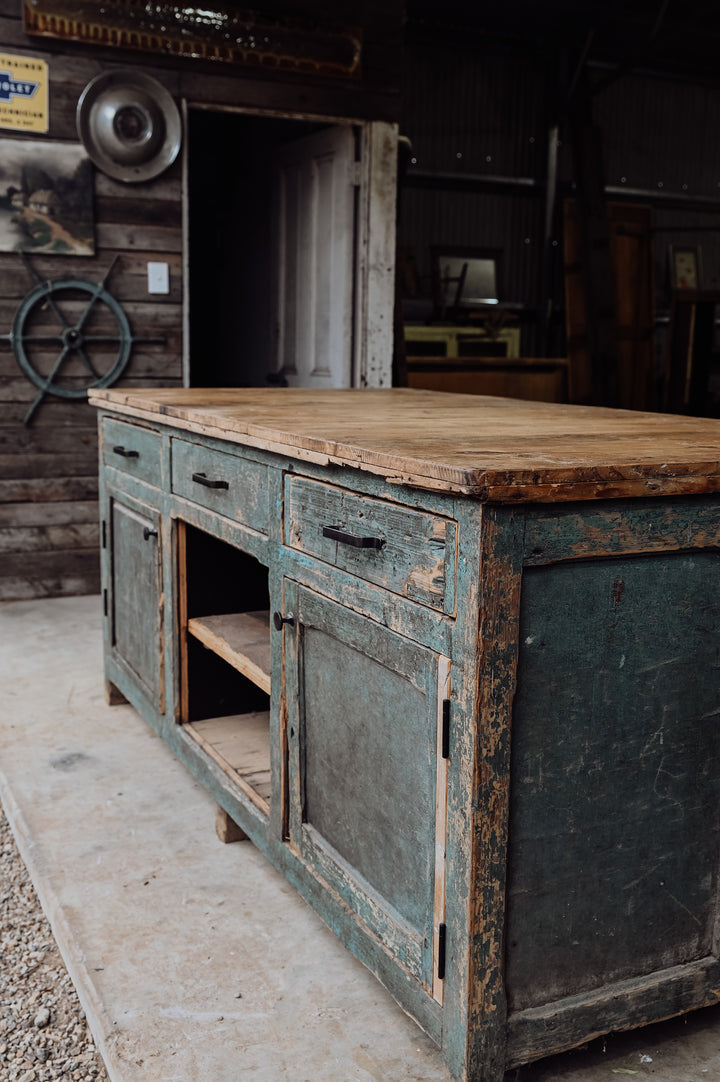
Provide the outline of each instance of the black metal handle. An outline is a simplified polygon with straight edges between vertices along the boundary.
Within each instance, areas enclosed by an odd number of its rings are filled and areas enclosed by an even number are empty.
[[[295,620],[294,614],[291,612],[284,616],[278,611],[273,612],[273,623],[276,630],[281,631],[284,624],[288,624],[290,626],[294,626]]]
[[[113,452],[118,455],[127,458],[138,458],[140,453],[136,450],[127,450],[123,445],[113,446]]]
[[[227,481],[221,480],[215,480],[209,479],[205,473],[198,472],[192,474],[192,481],[212,489],[228,489],[229,485]]]
[[[345,532],[335,527],[323,526],[322,531],[322,536],[338,542],[352,547],[361,549],[370,548],[379,550],[383,547],[386,539],[372,536],[356,536]]]
[[[143,528],[143,538],[146,542],[150,537],[158,537],[158,530],[154,528],[146,527]]]

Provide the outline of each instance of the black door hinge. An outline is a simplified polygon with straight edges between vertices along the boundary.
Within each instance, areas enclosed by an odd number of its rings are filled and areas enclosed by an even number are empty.
[[[450,729],[450,699],[444,699],[442,706],[442,730],[441,755],[443,759],[449,759]]]
[[[445,979],[446,959],[446,938],[447,928],[445,923],[441,923],[438,928],[438,948],[437,977],[439,981]]]
[[[107,618],[108,612],[108,594],[107,589],[103,589],[103,606],[104,614]]]
[[[106,520],[102,520],[102,547],[104,550],[107,546],[107,525]]]

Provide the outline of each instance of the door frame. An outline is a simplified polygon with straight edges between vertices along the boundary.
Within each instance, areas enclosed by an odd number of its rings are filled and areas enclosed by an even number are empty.
[[[361,151],[357,177],[358,193],[354,264],[354,339],[352,363],[351,386],[384,388],[392,386],[392,367],[395,283],[398,125],[385,121],[357,119],[283,110],[237,107],[182,99],[183,128],[187,134],[188,110],[236,113],[268,118],[351,126],[358,131]],[[190,312],[189,277],[189,204],[188,191],[189,151],[187,137],[183,144],[182,178],[183,354],[183,386],[190,386],[189,328]]]

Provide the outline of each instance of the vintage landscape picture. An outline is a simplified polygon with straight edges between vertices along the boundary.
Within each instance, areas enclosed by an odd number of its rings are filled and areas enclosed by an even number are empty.
[[[0,139],[0,251],[20,251],[50,254],[93,255],[95,250],[94,235],[92,165],[82,145],[65,146],[49,142]]]

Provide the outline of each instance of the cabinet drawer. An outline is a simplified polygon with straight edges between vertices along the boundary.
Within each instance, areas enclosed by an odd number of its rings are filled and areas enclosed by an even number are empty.
[[[453,520],[368,497],[323,483],[288,475],[285,482],[285,510],[284,537],[285,544],[407,598],[449,614],[455,611],[455,580],[457,525]]]
[[[269,515],[268,504],[268,471],[266,466],[244,458],[212,449],[183,440],[172,439],[172,492],[261,532],[267,532]]]
[[[139,426],[126,423],[106,417],[103,422],[103,460],[105,465],[113,467],[156,486],[161,485],[161,459],[162,443],[159,434]]]

